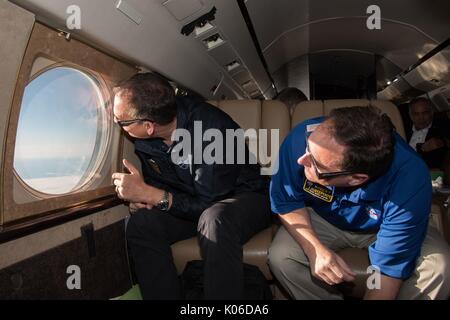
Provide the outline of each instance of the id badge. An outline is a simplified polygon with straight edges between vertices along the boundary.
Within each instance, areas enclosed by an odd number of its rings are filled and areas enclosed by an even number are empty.
[[[334,188],[330,189],[327,187],[312,182],[306,179],[305,178],[305,183],[303,189],[305,191],[313,196],[322,200],[326,202],[330,203],[333,201],[334,197]]]

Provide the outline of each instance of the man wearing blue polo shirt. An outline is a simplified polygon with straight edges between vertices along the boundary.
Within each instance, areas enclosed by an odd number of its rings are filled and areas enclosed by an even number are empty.
[[[379,288],[367,289],[365,299],[447,299],[450,294],[450,256],[449,247],[434,228],[428,228],[432,191],[428,170],[425,164],[405,142],[396,134],[388,117],[374,108],[357,107],[336,109],[328,117],[309,120],[297,126],[285,140],[280,150],[278,171],[274,174],[271,185],[271,195],[272,211],[279,215],[282,225],[270,248],[269,263],[276,277],[294,299],[342,299],[341,295],[334,285],[354,280],[355,274],[336,252],[349,247],[368,248],[371,265],[381,272],[381,282]]]

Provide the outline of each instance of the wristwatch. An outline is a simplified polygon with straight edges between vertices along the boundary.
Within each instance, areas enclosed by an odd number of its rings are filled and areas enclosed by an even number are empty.
[[[169,210],[169,193],[166,191],[164,191],[164,195],[162,200],[161,201],[157,203],[156,207],[160,210],[166,212]]]

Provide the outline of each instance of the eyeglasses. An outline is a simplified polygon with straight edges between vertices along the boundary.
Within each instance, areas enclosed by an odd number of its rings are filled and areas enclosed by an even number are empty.
[[[114,118],[114,122],[118,124],[121,128],[127,127],[135,123],[140,122],[148,121],[149,122],[155,122],[149,119],[140,119],[126,120],[122,120],[120,121],[116,119],[118,118]]]
[[[339,176],[347,175],[355,172],[349,171],[331,172],[321,173],[318,168],[316,161],[310,151],[309,145],[309,141],[310,140],[306,139],[306,152],[308,153],[314,168],[316,174],[318,178],[322,180],[326,179],[330,179]]]

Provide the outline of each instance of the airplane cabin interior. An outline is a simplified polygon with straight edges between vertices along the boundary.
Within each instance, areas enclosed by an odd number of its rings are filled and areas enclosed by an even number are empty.
[[[133,138],[123,132],[115,122],[114,105],[115,87],[138,73],[155,73],[169,82],[178,97],[193,97],[205,101],[229,115],[243,130],[277,131],[276,141],[258,153],[258,147],[251,150],[266,173],[273,169],[281,145],[292,130],[308,119],[328,116],[334,109],[346,107],[376,107],[388,115],[398,134],[408,143],[413,126],[410,114],[410,102],[418,98],[428,99],[435,118],[449,128],[450,106],[450,2],[415,0],[378,1],[354,0],[91,0],[0,0],[0,228],[0,300],[82,300],[141,299],[126,239],[126,228],[130,213],[129,204],[118,197],[110,176],[117,172],[126,172],[121,159],[127,159],[137,168],[141,168],[140,160],[135,153]],[[269,248],[281,224],[274,215],[271,225],[253,236],[242,248],[243,263],[258,267],[264,277],[275,300],[292,300],[291,296],[278,282],[268,263]],[[449,155],[440,168],[429,168],[434,191],[429,219],[449,245],[450,241]],[[367,249],[346,248],[337,252],[356,273],[354,282],[336,287],[348,299],[364,298],[369,262]],[[176,272],[181,275],[190,261],[203,259],[197,237],[175,242],[171,247]],[[286,88],[297,88],[305,95],[304,100],[289,107],[278,98]],[[76,272],[81,272],[81,284],[70,285]],[[450,139],[447,135],[447,153]]]

